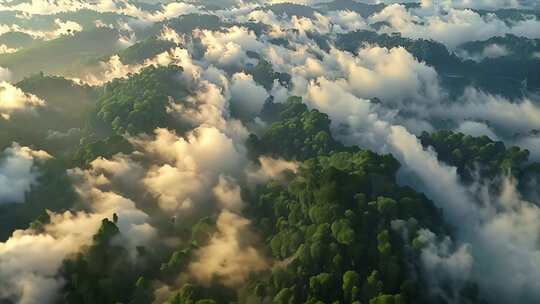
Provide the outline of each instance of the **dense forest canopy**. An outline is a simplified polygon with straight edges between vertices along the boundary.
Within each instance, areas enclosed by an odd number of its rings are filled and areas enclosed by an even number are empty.
[[[40,1],[18,0],[0,2],[0,304],[103,304],[340,303],[369,304],[474,304],[539,303],[540,291],[540,4],[526,0],[379,1],[363,0],[279,1],[60,0]]]

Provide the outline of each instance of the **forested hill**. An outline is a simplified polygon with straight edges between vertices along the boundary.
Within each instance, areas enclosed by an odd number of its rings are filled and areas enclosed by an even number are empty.
[[[21,0],[0,2],[0,304],[227,304],[231,303],[260,304],[481,304],[540,303],[540,73],[540,7],[533,1],[370,1],[350,0],[277,2],[262,1],[60,0],[36,1]]]

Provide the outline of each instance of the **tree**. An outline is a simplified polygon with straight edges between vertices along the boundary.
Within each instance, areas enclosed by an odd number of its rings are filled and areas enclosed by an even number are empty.
[[[345,299],[352,303],[354,301],[358,299],[359,293],[360,276],[359,275],[356,271],[350,270],[343,274],[342,282],[343,282],[342,286],[342,290],[344,294]]]

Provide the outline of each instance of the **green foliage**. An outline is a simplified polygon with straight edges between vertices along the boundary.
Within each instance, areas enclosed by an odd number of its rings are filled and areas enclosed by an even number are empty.
[[[151,58],[170,49],[175,46],[175,43],[165,40],[152,37],[139,42],[121,51],[118,54],[122,63],[127,64],[142,64],[146,59]]]
[[[118,227],[108,219],[104,219],[100,228],[93,238],[93,242],[87,249],[80,253],[73,259],[68,259],[64,261],[62,273],[66,283],[64,287],[65,303],[105,303],[130,302],[131,295],[135,293],[146,298],[151,297],[148,293],[148,283],[136,275],[127,253],[126,249],[114,243],[115,238],[120,237]]]
[[[152,286],[148,280],[143,277],[140,277],[135,284],[135,290],[133,294],[132,300],[128,303],[133,304],[145,304],[152,303],[152,302],[154,298],[153,290]]]
[[[99,157],[109,158],[115,154],[120,153],[128,154],[133,151],[133,147],[124,137],[117,135],[113,135],[108,138],[87,143],[83,140],[75,152],[73,156],[73,161],[76,166],[85,167],[94,160]]]
[[[405,304],[406,302],[403,296],[398,294],[399,295],[380,295],[376,297],[369,301],[369,304]]]
[[[335,239],[340,243],[346,245],[350,245],[354,242],[355,238],[355,232],[351,227],[351,225],[348,219],[341,219],[334,222],[331,227],[332,233]]]
[[[162,264],[160,269],[164,274],[169,275],[174,275],[180,273],[187,265],[192,254],[192,248],[185,248],[187,249],[176,250],[171,256],[168,262]]]
[[[163,304],[207,304],[226,303],[226,297],[219,297],[219,290],[215,295],[216,290],[207,289],[197,285],[189,283],[187,283],[180,289],[172,293],[170,297]],[[214,300],[219,298],[219,301]]]
[[[283,85],[287,85],[290,81],[290,75],[283,73],[274,72],[271,64],[263,59],[259,59],[258,64],[254,66],[247,69],[247,72],[251,74],[256,82],[261,85],[267,90],[270,91],[272,88],[275,80],[276,80]]]
[[[433,231],[444,232],[440,213],[429,200],[408,188],[401,187],[396,184],[395,175],[399,167],[398,162],[390,156],[383,156],[367,151],[353,152],[336,152],[310,159],[302,163],[296,176],[286,185],[271,183],[257,190],[255,203],[249,206],[248,214],[270,243],[271,253],[275,258],[289,261],[283,266],[276,266],[267,279],[262,279],[257,286],[265,285],[264,295],[273,299],[274,303],[332,303],[337,301],[343,303],[379,301],[373,303],[426,303],[427,299],[414,297],[411,293],[400,289],[409,279],[419,280],[415,273],[411,278],[407,270],[409,264],[408,257],[403,253],[409,245],[392,226],[392,222],[399,220],[415,222],[408,232],[414,235],[419,227],[425,227]],[[396,295],[391,298],[382,295]]]
[[[201,219],[192,227],[191,232],[191,237],[192,241],[196,244],[203,244],[207,242],[216,230],[215,223],[215,218],[211,217],[206,217]]]
[[[342,289],[345,300],[351,303],[358,299],[360,290],[359,288],[360,284],[360,275],[355,271],[348,271],[343,274],[342,281]]]
[[[183,69],[177,66],[159,67],[150,66],[144,69],[140,73],[125,79],[116,79],[105,85],[99,98],[93,119],[90,122],[91,127],[97,130],[101,129],[103,124],[108,127],[115,133],[120,135],[126,132],[133,134],[144,132],[151,133],[155,128],[176,125],[167,113],[167,107],[169,103],[169,97],[177,100],[186,94],[186,89],[181,85],[179,77]]]
[[[472,182],[476,173],[482,178],[494,179],[498,174],[519,176],[521,172],[525,167],[528,160],[529,151],[514,147],[506,148],[503,142],[493,141],[486,136],[478,137],[474,137],[460,133],[455,133],[451,131],[443,130],[429,134],[425,132],[420,136],[422,144],[427,147],[430,146],[434,148],[440,160],[450,165],[457,167],[458,173],[465,181]]]
[[[267,104],[263,110],[263,115],[270,119],[275,118],[279,119],[268,128],[260,138],[254,135],[249,138],[247,144],[253,156],[262,154],[289,159],[304,160],[322,154],[344,149],[343,145],[332,138],[330,130],[330,121],[327,115],[315,110],[309,110],[299,97],[290,97],[285,105],[279,105]]]

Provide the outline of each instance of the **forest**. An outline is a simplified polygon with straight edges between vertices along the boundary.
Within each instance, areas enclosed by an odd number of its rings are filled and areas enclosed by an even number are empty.
[[[20,0],[0,2],[0,304],[220,304],[224,303],[329,304],[483,304],[538,303],[540,296],[540,6],[536,1],[518,0],[387,1],[333,0],[288,1],[48,0]]]

